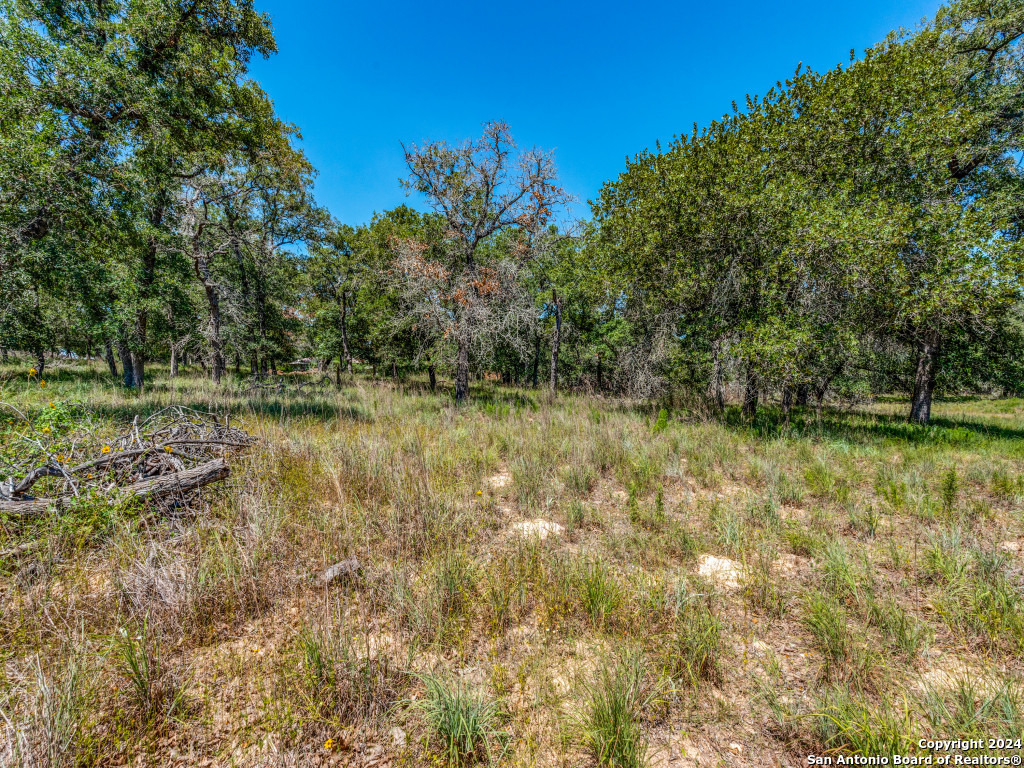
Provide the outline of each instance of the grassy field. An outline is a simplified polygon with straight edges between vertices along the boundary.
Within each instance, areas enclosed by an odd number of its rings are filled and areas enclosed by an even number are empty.
[[[925,755],[918,739],[1024,737],[1024,401],[964,399],[938,403],[931,428],[906,426],[901,402],[877,402],[859,412],[798,413],[788,424],[769,411],[747,426],[731,411],[723,422],[701,423],[683,413],[613,400],[482,387],[466,408],[420,387],[358,381],[338,391],[245,398],[196,378],[158,376],[142,396],[118,389],[99,371],[81,366],[50,373],[45,389],[12,366],[0,369],[0,399],[23,411],[54,453],[89,457],[134,419],[173,403],[227,415],[261,440],[229,457],[232,475],[171,515],[133,504],[85,499],[67,514],[26,522],[0,519],[0,551],[39,541],[38,546],[0,558],[0,764],[63,766],[107,765],[382,766],[497,764],[513,766],[806,766],[808,754]],[[28,428],[11,410],[0,413],[0,465],[37,448],[22,439]],[[355,556],[359,573],[326,586],[318,578],[328,566]]]

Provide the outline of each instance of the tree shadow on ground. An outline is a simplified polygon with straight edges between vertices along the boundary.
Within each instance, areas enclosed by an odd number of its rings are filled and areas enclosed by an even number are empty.
[[[919,446],[932,445],[962,445],[976,442],[980,439],[1009,440],[1024,440],[1024,430],[975,420],[933,417],[928,425],[911,424],[903,415],[880,414],[853,409],[824,408],[819,417],[813,408],[794,408],[787,418],[780,408],[771,406],[759,409],[756,419],[751,422],[745,421],[738,406],[728,406],[721,421],[730,428],[745,431],[767,441],[785,437],[865,443],[892,440]]]
[[[212,403],[210,398],[170,398],[166,401],[155,401],[144,399],[132,400],[116,405],[99,403],[90,405],[90,410],[100,416],[110,418],[119,422],[129,422],[137,416],[144,419],[169,406],[180,406],[204,413],[211,413],[222,419],[229,416],[233,418],[256,416],[263,419],[287,420],[306,418],[315,418],[321,420],[342,420],[365,423],[372,421],[370,414],[361,405],[332,402],[318,397],[306,400],[290,397],[265,396],[248,399],[242,398],[223,399]]]

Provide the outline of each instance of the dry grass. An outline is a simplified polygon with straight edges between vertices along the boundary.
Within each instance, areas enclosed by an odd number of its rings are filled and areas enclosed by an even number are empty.
[[[890,417],[887,402],[860,413],[797,414],[786,426],[768,414],[752,426],[686,420],[686,414],[567,394],[553,403],[535,393],[488,387],[463,409],[417,388],[358,382],[339,392],[249,401],[197,379],[156,377],[146,394],[125,393],[83,366],[50,375],[45,393],[9,376],[0,396],[38,419],[49,410],[75,414],[46,433],[56,449],[96,445],[134,417],[175,402],[224,414],[262,439],[256,449],[231,457],[232,476],[187,509],[167,513],[87,499],[67,515],[26,523],[0,520],[0,551],[38,540],[36,548],[0,559],[0,765],[398,765],[498,763],[510,765],[799,765],[810,752],[915,753],[917,738],[1024,737],[1024,405],[1017,400],[939,403],[935,427],[914,429]],[[325,587],[316,578],[327,566],[354,555],[362,567],[358,577]],[[4,452],[19,450],[21,425],[0,420]]]

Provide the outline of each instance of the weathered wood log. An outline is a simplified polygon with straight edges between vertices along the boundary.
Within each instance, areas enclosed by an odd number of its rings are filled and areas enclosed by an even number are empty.
[[[216,459],[188,470],[171,473],[154,478],[137,482],[121,489],[122,493],[140,498],[145,498],[192,490],[226,478],[229,474],[229,470],[224,459]],[[16,517],[30,517],[42,514],[52,508],[59,511],[68,507],[74,500],[74,496],[65,496],[53,499],[11,500],[0,499],[0,514]]]

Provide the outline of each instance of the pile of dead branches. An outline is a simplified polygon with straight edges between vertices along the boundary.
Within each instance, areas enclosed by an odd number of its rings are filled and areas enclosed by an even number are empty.
[[[26,472],[19,478],[12,476],[0,480],[0,513],[18,517],[38,515],[52,508],[65,508],[84,493],[91,491],[112,494],[119,492],[140,498],[181,494],[225,478],[230,474],[225,460],[229,452],[248,448],[256,440],[243,430],[230,425],[229,416],[222,422],[216,415],[178,406],[169,406],[140,422],[137,416],[130,428],[111,441],[95,449],[96,457],[73,465],[47,453],[48,461]],[[34,486],[45,480],[46,496],[36,498],[32,493]]]

